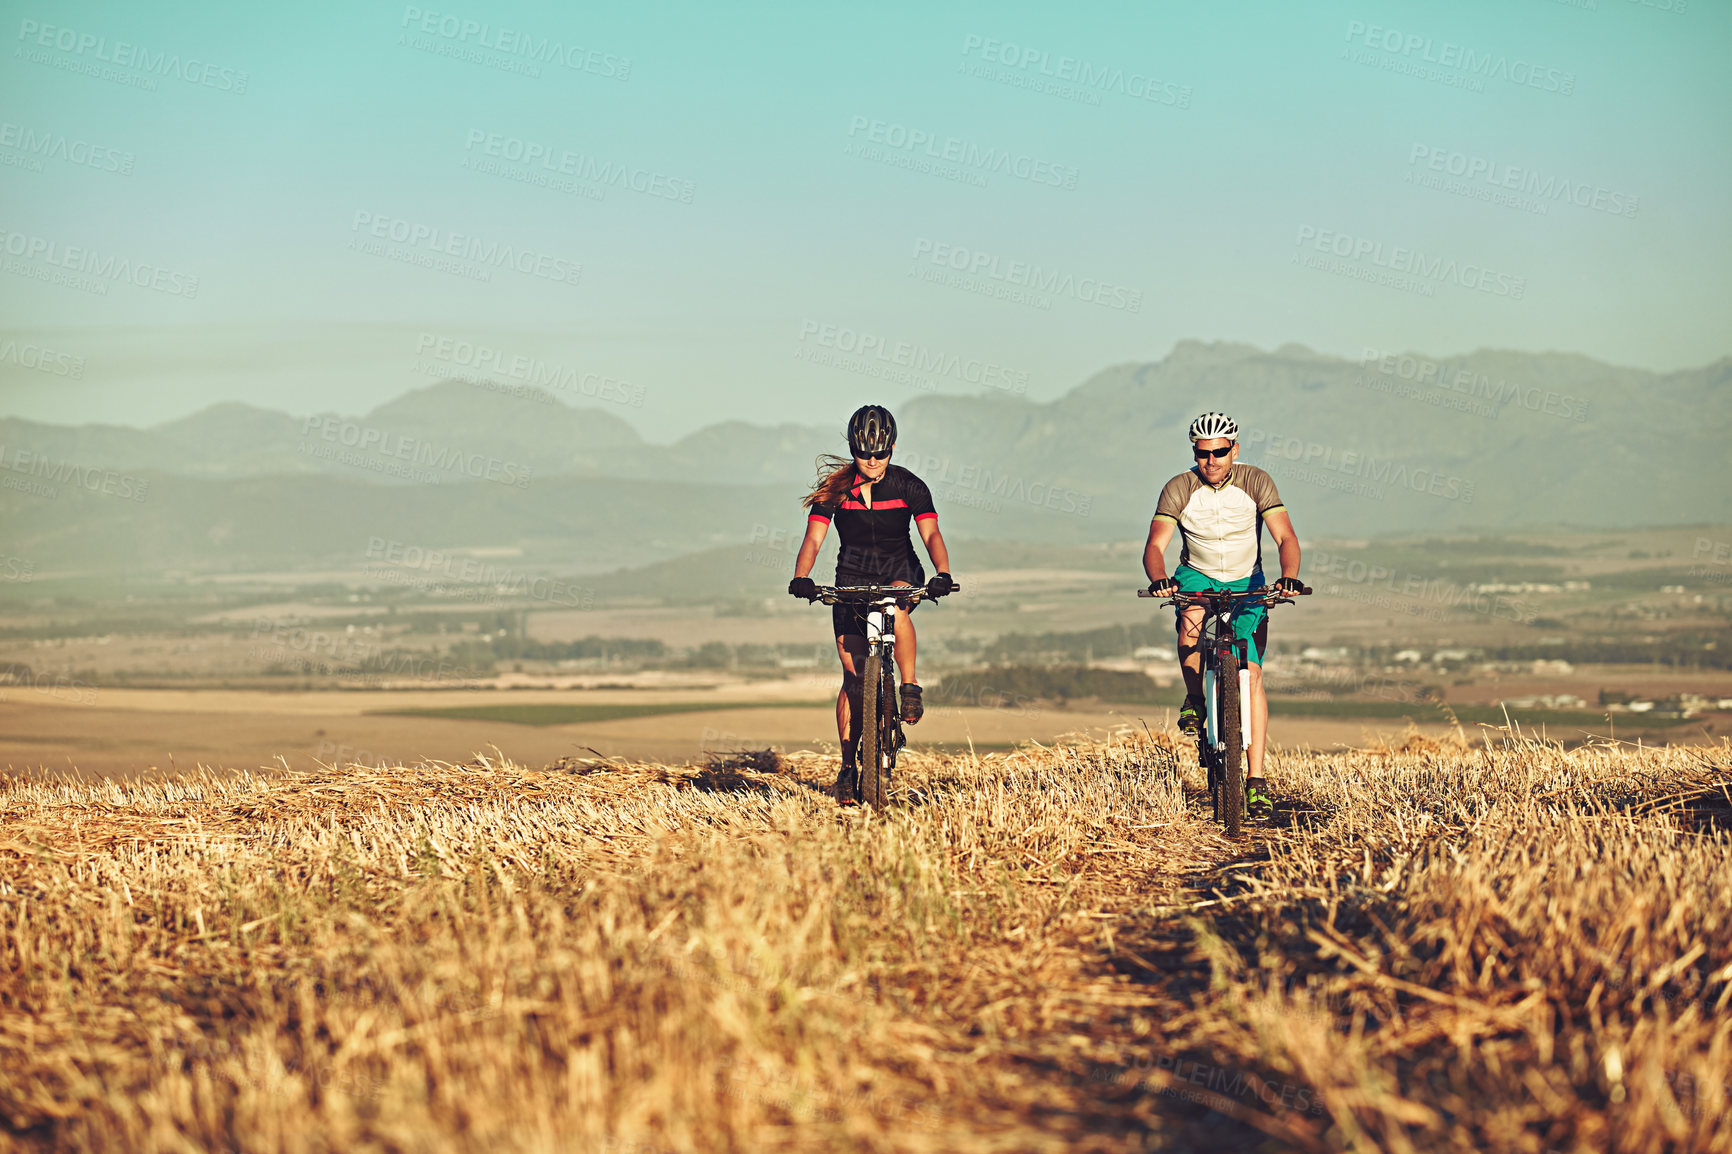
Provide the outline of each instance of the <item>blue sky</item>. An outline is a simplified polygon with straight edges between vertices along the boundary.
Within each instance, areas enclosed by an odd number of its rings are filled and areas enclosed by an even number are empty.
[[[987,5],[512,4],[136,5],[7,3],[0,68],[0,412],[45,420],[156,423],[226,399],[292,411],[363,411],[458,363],[430,352],[487,346],[506,363],[549,365],[632,386],[625,417],[657,440],[721,419],[832,421],[865,400],[974,390],[970,381],[907,363],[996,365],[1036,400],[1052,399],[1109,364],[1162,358],[1179,339],[1452,353],[1483,347],[1570,351],[1655,370],[1696,366],[1731,353],[1732,7],[1726,0]],[[19,364],[26,345],[78,360],[77,378]],[[544,150],[552,169],[513,157]]]

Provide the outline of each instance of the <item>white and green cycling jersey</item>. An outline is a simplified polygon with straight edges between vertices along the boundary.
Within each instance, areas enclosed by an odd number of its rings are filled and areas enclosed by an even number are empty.
[[[1194,468],[1171,479],[1161,491],[1154,520],[1168,520],[1177,526],[1182,538],[1181,567],[1189,567],[1217,581],[1234,582],[1262,573],[1260,547],[1263,520],[1268,514],[1284,508],[1272,478],[1260,468],[1236,463],[1218,486],[1210,486]]]

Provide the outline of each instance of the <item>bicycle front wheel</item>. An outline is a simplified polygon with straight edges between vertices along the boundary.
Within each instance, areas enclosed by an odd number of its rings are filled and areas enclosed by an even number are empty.
[[[885,805],[884,760],[883,737],[885,729],[881,715],[888,705],[882,700],[883,660],[881,654],[873,653],[866,657],[862,675],[862,707],[859,722],[858,777],[863,803],[882,809]]]
[[[1238,661],[1230,649],[1218,654],[1216,682],[1219,711],[1216,721],[1217,734],[1224,746],[1222,753],[1221,814],[1227,836],[1234,838],[1240,836],[1244,811],[1244,758]]]

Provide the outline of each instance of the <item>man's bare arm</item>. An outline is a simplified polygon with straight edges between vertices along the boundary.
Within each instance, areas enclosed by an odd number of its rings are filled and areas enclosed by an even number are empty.
[[[1152,521],[1143,559],[1144,569],[1152,584],[1167,577],[1164,555],[1164,551],[1173,536],[1175,526],[1172,521],[1162,518],[1157,518]]]
[[[1264,524],[1278,549],[1283,577],[1298,578],[1301,558],[1299,541],[1291,523],[1290,516],[1284,508],[1270,512],[1264,518]]]

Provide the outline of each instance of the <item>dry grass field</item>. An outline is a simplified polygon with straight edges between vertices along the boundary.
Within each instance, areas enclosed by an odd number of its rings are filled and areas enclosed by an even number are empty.
[[[834,766],[810,754],[682,766],[569,761],[536,770],[498,761],[115,781],[0,780],[0,1147],[74,1150],[614,1152],[813,1150],[1036,1151],[1188,1150],[1732,1150],[1732,881],[1728,750],[1591,745],[1570,750],[1511,737],[1482,750],[1414,738],[1397,749],[1274,756],[1271,775],[1285,800],[1270,825],[1231,845],[1209,821],[1196,768],[1164,738],[1128,735],[1000,755],[909,758],[891,812],[838,811],[826,793]]]

